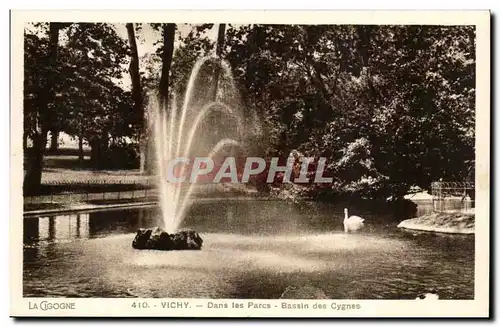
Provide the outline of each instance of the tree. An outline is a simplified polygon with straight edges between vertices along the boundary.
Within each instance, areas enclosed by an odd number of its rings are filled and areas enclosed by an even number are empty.
[[[47,134],[51,127],[52,121],[54,118],[54,108],[52,104],[54,97],[55,73],[55,67],[57,62],[57,58],[59,39],[59,31],[65,25],[61,23],[49,23],[48,30],[48,45],[46,53],[30,53],[33,49],[29,47],[29,42],[25,49],[25,62],[30,62],[30,56],[38,57],[39,60],[35,67],[27,65],[30,68],[34,68],[34,72],[39,78],[35,79],[40,83],[36,88],[34,96],[34,104],[36,109],[30,112],[30,117],[34,122],[34,126],[31,124],[28,126],[35,127],[30,134],[33,144],[32,148],[27,151],[26,168],[23,185],[24,194],[33,194],[38,190],[41,184],[42,171],[43,167],[43,159],[47,141]],[[30,96],[25,93],[25,97]]]
[[[127,93],[117,86],[116,79],[120,78],[123,70],[121,66],[127,54],[126,49],[126,43],[117,34],[113,26],[106,24],[94,24],[80,23],[78,24],[66,24],[60,38],[62,41],[58,48],[58,54],[57,63],[53,68],[57,77],[52,80],[52,88],[55,95],[50,104],[52,111],[49,130],[53,129],[64,132],[79,140],[80,148],[80,159],[82,159],[82,149],[84,141],[92,146],[92,162],[96,168],[105,165],[107,148],[109,144],[109,137],[115,134],[122,134],[126,132],[127,136],[133,136],[131,130],[127,127],[133,120],[131,106],[127,108],[122,105],[129,102]],[[32,70],[28,64],[25,82],[33,79],[35,85],[43,84],[39,74],[31,74]],[[25,108],[25,116],[30,122],[30,96],[24,97],[28,102]],[[34,60],[40,65],[42,71],[47,66],[39,60]],[[29,129],[33,126],[29,124],[24,127]],[[34,34],[40,34],[40,28]],[[114,117],[111,122],[109,117]]]
[[[50,148],[51,151],[55,151],[58,149],[58,145],[59,131],[55,128],[53,127],[50,131],[51,135],[51,139]]]

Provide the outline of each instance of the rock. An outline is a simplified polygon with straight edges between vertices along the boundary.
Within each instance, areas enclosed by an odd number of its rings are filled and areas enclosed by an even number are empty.
[[[147,247],[147,243],[152,233],[152,229],[139,229],[137,232],[136,236],[133,241],[132,246],[133,248],[138,249],[146,249]]]
[[[169,234],[165,232],[158,227],[155,227],[152,231],[149,238],[146,243],[146,249],[168,250],[173,249],[173,244]]]
[[[132,247],[135,249],[143,249],[166,250],[166,251],[173,250],[197,250],[201,249],[203,241],[197,232],[193,231],[181,231],[176,233],[170,234],[157,227],[146,229],[142,228],[137,231],[135,238],[132,243]]]

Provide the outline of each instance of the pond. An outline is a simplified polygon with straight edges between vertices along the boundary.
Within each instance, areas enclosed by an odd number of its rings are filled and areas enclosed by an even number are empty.
[[[24,254],[23,291],[25,297],[172,297],[195,298],[249,298],[276,299],[289,287],[313,286],[321,289],[328,297],[338,299],[413,299],[420,293],[435,290],[442,299],[474,299],[474,236],[418,233],[399,230],[391,220],[379,215],[350,208],[350,213],[362,216],[367,222],[366,228],[358,233],[345,234],[342,229],[343,207],[316,203],[293,204],[273,201],[227,201],[203,201],[193,205],[182,227],[198,231],[205,242],[201,251],[142,251],[132,249],[131,244],[137,228],[159,226],[159,209],[155,207],[114,210],[24,219]]]

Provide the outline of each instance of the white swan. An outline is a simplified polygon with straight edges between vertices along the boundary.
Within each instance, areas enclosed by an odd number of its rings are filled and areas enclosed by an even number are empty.
[[[356,216],[354,216],[348,217],[348,210],[346,207],[344,210],[345,217],[344,220],[344,231],[347,232],[352,231],[356,231],[360,229],[364,226],[364,219],[360,217]]]

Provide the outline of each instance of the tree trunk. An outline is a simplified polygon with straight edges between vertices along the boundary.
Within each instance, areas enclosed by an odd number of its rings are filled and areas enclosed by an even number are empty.
[[[151,131],[147,128],[148,124],[146,124],[145,126],[144,132],[141,137],[141,140],[139,144],[140,158],[140,173],[148,175],[154,173],[155,161],[154,153],[152,153],[151,149],[154,148],[151,141],[152,139]]]
[[[109,168],[110,161],[108,155],[109,151],[109,138],[108,131],[105,127],[100,136],[95,138],[90,142],[91,148],[91,165],[93,169],[105,169]]]
[[[366,26],[358,25],[356,28],[356,32],[359,39],[358,48],[357,49],[361,64],[361,67],[369,67],[370,51],[370,44],[371,36],[373,28],[372,26]]]
[[[223,50],[224,48],[225,28],[225,24],[219,24],[218,33],[216,52],[216,54],[217,58],[221,59]],[[215,68],[214,75],[214,84],[212,97],[212,101],[216,101],[217,96],[219,79],[220,71],[220,66],[217,64]]]
[[[174,43],[175,38],[176,24],[169,23],[163,25],[163,39],[164,45],[162,57],[162,72],[159,87],[159,92],[162,98],[163,104],[168,104],[169,84],[169,80],[170,70],[172,62],[173,57]],[[166,108],[169,106],[165,106],[165,110]]]
[[[147,159],[145,163],[145,169],[148,174],[152,174],[155,172],[156,166],[156,162],[157,158],[156,157],[155,148],[151,142],[148,142],[145,146],[145,154]]]
[[[45,88],[39,90],[37,97],[38,112],[37,119],[38,120],[37,129],[32,137],[33,145],[32,149],[28,153],[26,166],[26,172],[23,183],[23,190],[24,194],[35,194],[40,189],[43,165],[43,158],[47,141],[47,134],[54,118],[49,105],[53,101],[54,95],[53,87],[55,75],[54,70],[57,59],[58,44],[59,30],[64,26],[60,23],[49,23],[49,46],[46,61],[47,68],[45,77],[47,82]]]
[[[81,135],[78,137],[79,155],[78,160],[79,158],[79,163],[82,164],[84,160],[83,143],[83,138]]]
[[[100,151],[99,140],[98,138],[94,138],[89,142],[90,144],[90,149],[91,147],[90,154],[90,164],[93,169],[97,169],[99,165],[100,155]]]
[[[102,140],[99,138],[95,138],[90,142],[91,150],[91,156],[90,160],[91,164],[91,167],[96,170],[103,169],[105,165],[104,162],[104,157],[105,157],[102,144]]]
[[[134,113],[133,115],[134,119],[133,123],[140,127],[141,131],[139,137],[140,167],[141,174],[146,172],[146,162],[148,159],[147,153],[148,133],[147,129],[148,125],[145,123],[142,91],[139,67],[139,59],[134,27],[133,23],[127,23],[126,25],[130,50],[131,50],[130,54],[131,60],[129,68],[132,84],[132,98],[134,102],[134,108],[133,106]]]
[[[145,144],[147,140],[142,140],[146,137],[143,135],[140,140],[139,147],[140,160],[139,167],[141,174],[147,173],[146,172],[146,159],[147,145]]]
[[[101,154],[100,167],[101,169],[105,169],[110,168],[109,151],[109,143],[110,139],[109,138],[108,130],[106,127],[101,134],[100,145],[100,152],[101,150],[100,156]],[[111,168],[115,168],[116,167],[111,167]]]
[[[134,102],[134,115],[135,121],[133,121],[142,127],[144,116],[142,101],[143,103],[142,95],[141,82],[139,68],[139,62],[137,45],[135,36],[134,25],[131,23],[127,23],[126,25],[131,53],[130,55],[131,59],[129,68],[129,72],[131,77],[132,89],[132,98]]]
[[[373,26],[363,26],[359,25],[356,29],[357,35],[359,39],[358,48],[358,54],[360,58],[361,66],[361,70],[365,69],[367,76],[367,83],[371,93],[375,100],[379,100],[383,101],[383,99],[380,99],[380,95],[374,86],[373,81],[371,75],[371,65],[370,61],[371,51],[371,46],[370,44],[372,36],[373,30]]]
[[[261,45],[265,38],[262,34],[262,27],[259,25],[253,25],[253,26],[247,38],[248,50],[247,50],[250,56],[250,60],[247,60],[245,71],[244,86],[242,95],[242,99],[245,107],[250,107],[248,100],[250,98],[250,94],[255,93],[254,84],[255,78],[255,71],[258,70],[258,63],[254,60],[252,60],[253,55],[257,53]],[[265,115],[264,110],[260,105],[255,108],[259,115]]]
[[[25,133],[23,133],[23,150],[25,154],[28,148],[28,135],[25,131]]]
[[[56,151],[58,148],[58,143],[59,131],[55,129],[52,129],[51,132],[51,138],[50,151]]]
[[[33,138],[33,145],[31,149],[29,149],[27,154],[26,171],[23,184],[24,195],[32,195],[36,194],[39,189],[41,185],[41,181],[43,165],[43,156],[47,141],[47,131],[41,133],[37,133]]]

